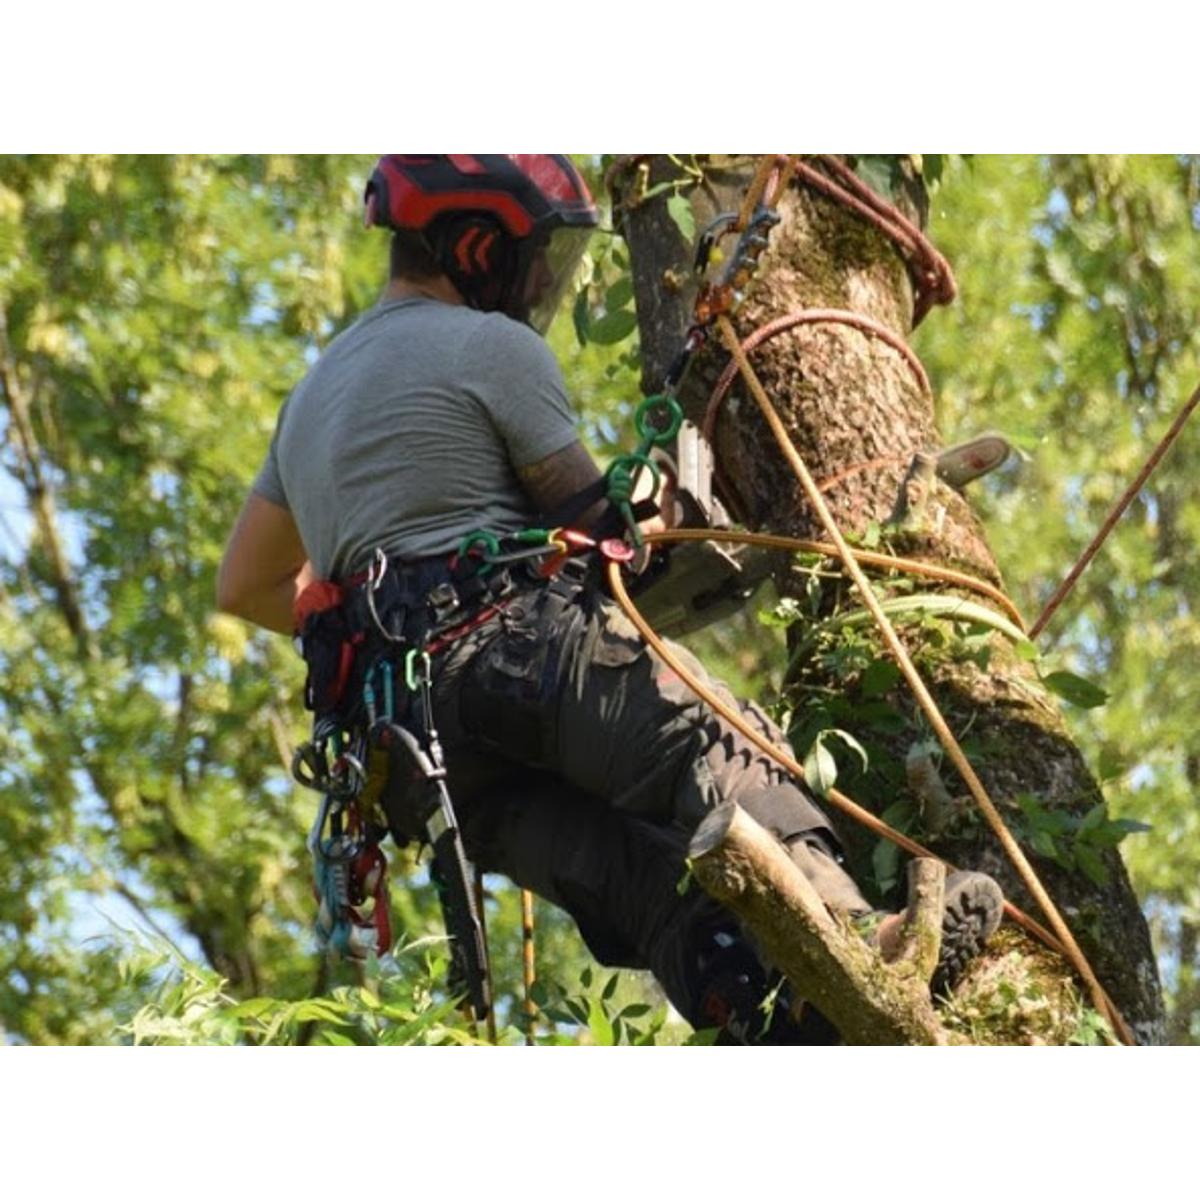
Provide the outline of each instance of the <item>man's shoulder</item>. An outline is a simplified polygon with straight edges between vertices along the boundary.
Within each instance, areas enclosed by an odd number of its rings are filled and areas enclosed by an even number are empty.
[[[520,356],[526,359],[554,362],[554,357],[542,337],[527,325],[498,312],[482,312],[470,309],[462,309],[463,314],[470,314],[464,328],[469,329],[468,340],[464,345],[467,351],[483,355],[489,358],[499,354]]]

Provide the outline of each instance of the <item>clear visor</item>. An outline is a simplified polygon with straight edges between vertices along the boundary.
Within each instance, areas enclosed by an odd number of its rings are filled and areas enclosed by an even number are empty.
[[[561,226],[553,231],[548,242],[542,242],[530,249],[530,257],[521,276],[520,295],[515,298],[518,315],[540,334],[545,334],[558,310],[565,294],[573,281],[592,234],[592,227]]]

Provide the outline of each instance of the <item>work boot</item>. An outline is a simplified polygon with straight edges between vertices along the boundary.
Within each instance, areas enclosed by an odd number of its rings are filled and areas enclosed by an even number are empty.
[[[987,941],[999,926],[1003,915],[1003,894],[995,880],[981,872],[953,871],[946,878],[939,959],[930,984],[933,994],[945,994],[954,987],[971,961],[981,953]],[[907,913],[886,914],[867,936],[878,947],[885,961],[892,961],[900,951],[900,932]]]
[[[940,958],[930,983],[933,994],[944,994],[954,987],[970,962],[978,956],[1002,920],[1004,900],[1000,886],[989,876],[979,872],[953,871],[946,877]],[[852,922],[870,929],[869,940],[878,946],[886,962],[895,958],[900,950],[899,932],[906,918],[906,911],[893,914],[873,912],[851,876],[846,872],[831,838],[822,830],[812,830],[784,844],[786,849],[829,909],[850,918]]]

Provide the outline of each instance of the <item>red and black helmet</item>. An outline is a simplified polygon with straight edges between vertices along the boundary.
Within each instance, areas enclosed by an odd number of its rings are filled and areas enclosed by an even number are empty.
[[[582,256],[599,216],[581,176],[565,155],[511,154],[507,155],[385,155],[380,158],[367,185],[364,198],[366,224],[419,233],[442,270],[472,307],[488,311],[500,311],[545,332]]]

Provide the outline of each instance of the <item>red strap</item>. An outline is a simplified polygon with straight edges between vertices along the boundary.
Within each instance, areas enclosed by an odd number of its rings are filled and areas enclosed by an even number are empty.
[[[344,589],[337,583],[327,580],[314,580],[295,599],[293,606],[293,629],[300,633],[308,616],[340,606],[344,602],[345,594]]]

